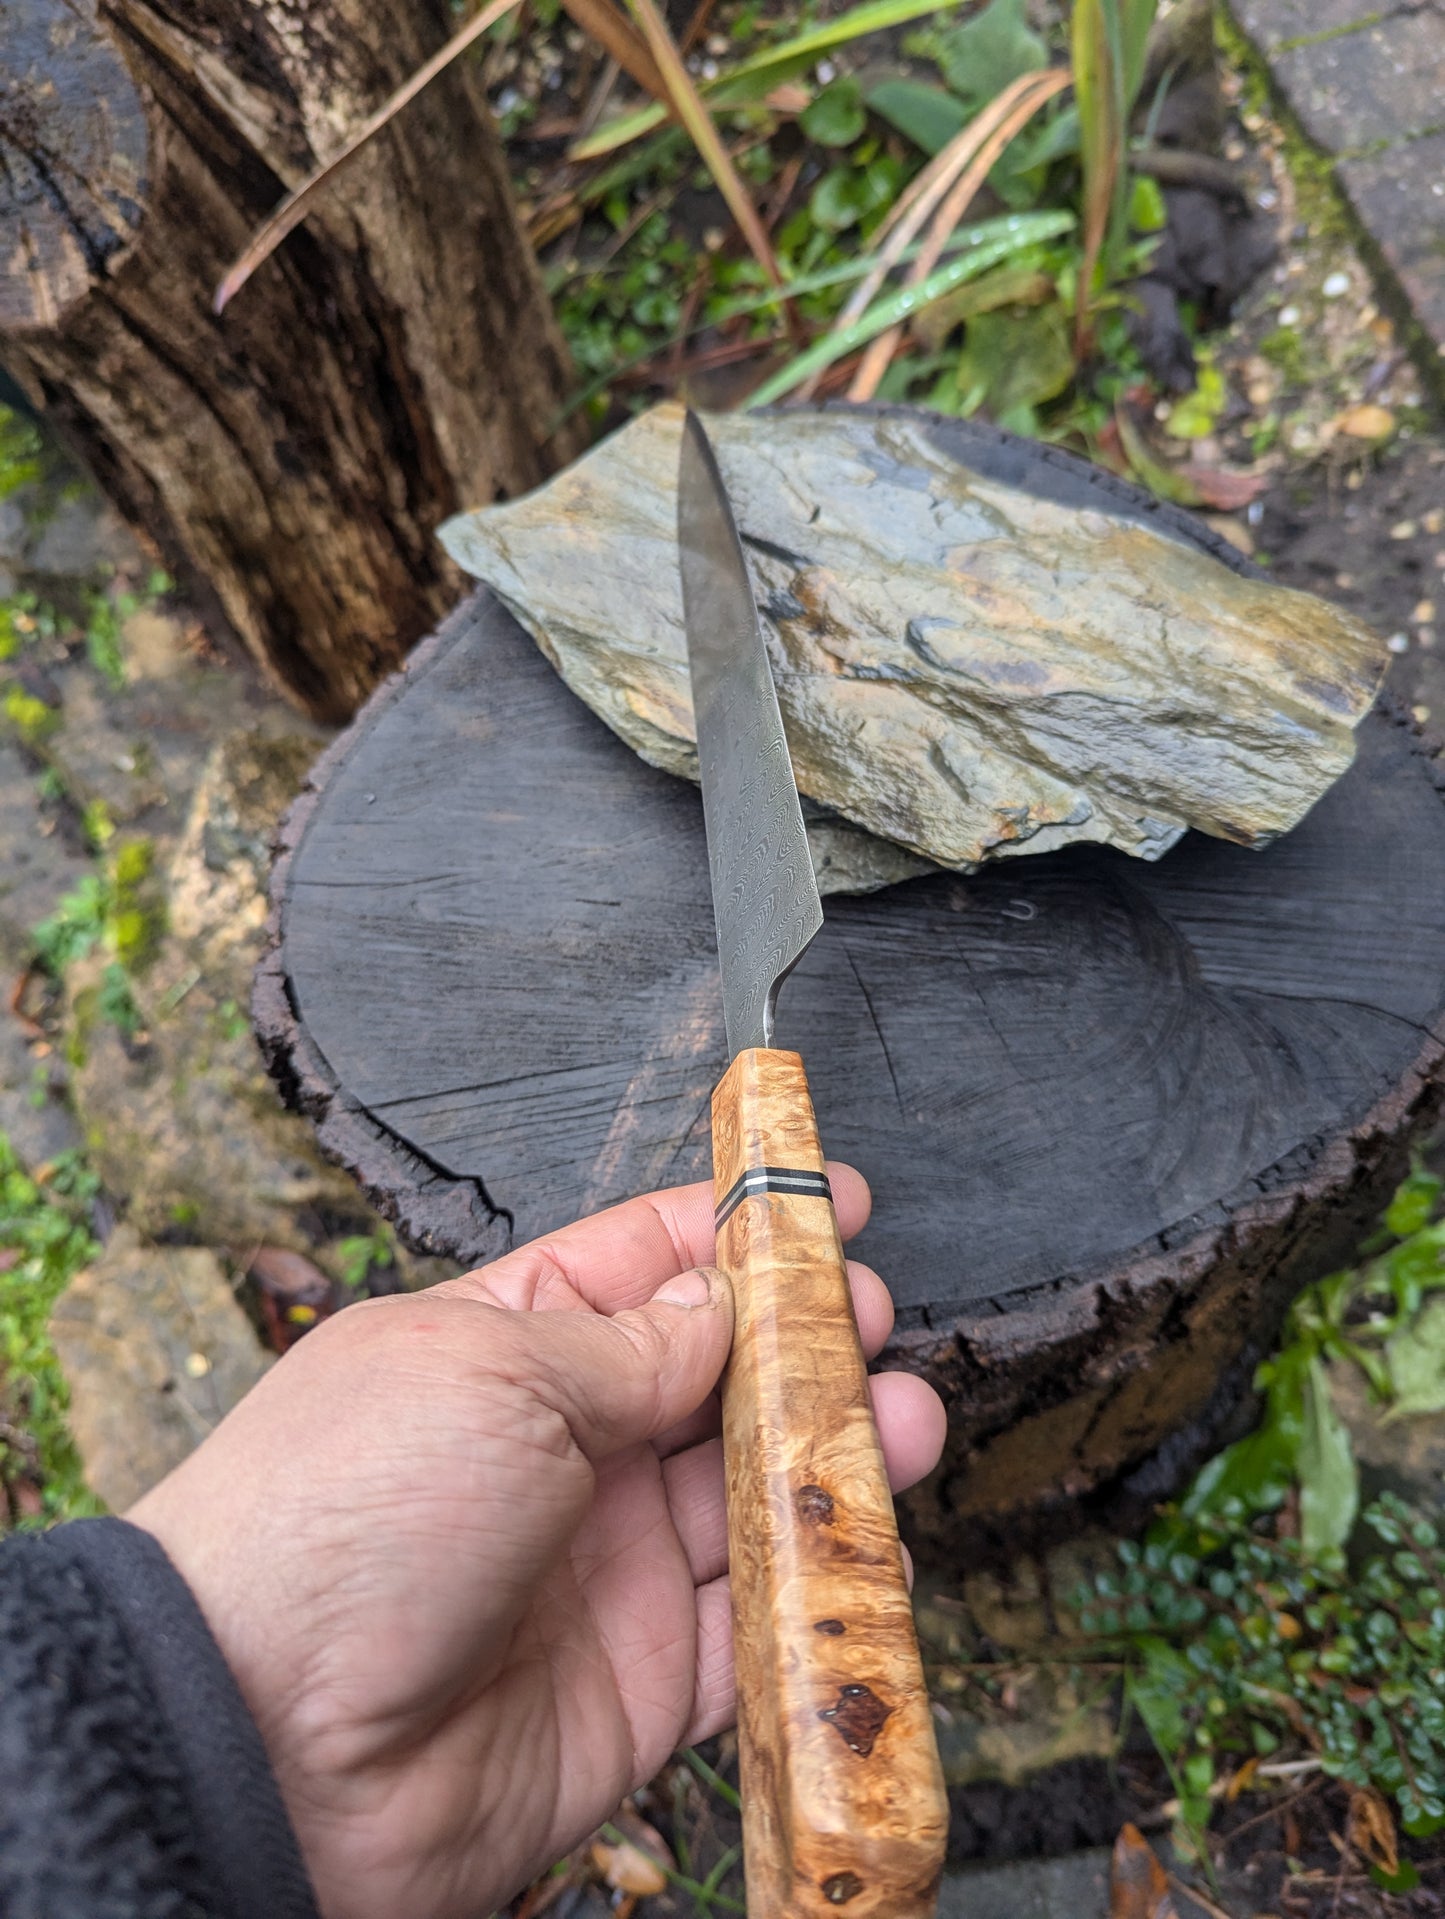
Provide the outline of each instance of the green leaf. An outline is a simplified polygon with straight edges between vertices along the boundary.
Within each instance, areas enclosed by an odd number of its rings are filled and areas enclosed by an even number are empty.
[[[951,90],[962,99],[981,107],[1022,75],[1048,65],[1048,46],[1027,24],[1025,0],[990,0],[990,5],[958,27],[918,35],[910,42],[909,51],[918,51],[937,65]]]
[[[1370,1877],[1375,1884],[1390,1893],[1400,1893],[1412,1890],[1421,1884],[1420,1873],[1409,1860],[1401,1860],[1395,1872],[1391,1873],[1378,1864],[1370,1864],[1369,1869]]]
[[[978,314],[968,322],[965,348],[959,363],[957,381],[961,392],[978,391],[996,419],[1038,406],[1062,393],[1074,375],[1075,365],[1067,320],[1056,300],[1044,306],[1001,308]]]
[[[1385,1348],[1393,1401],[1388,1417],[1393,1418],[1445,1410],[1445,1301],[1433,1300],[1424,1307],[1415,1320],[1391,1337]]]
[[[767,405],[898,322],[907,319],[953,289],[1021,251],[1071,230],[1074,218],[1064,211],[1014,216],[1000,223],[1005,230],[998,239],[981,243],[962,256],[936,269],[920,286],[899,288],[875,302],[857,321],[822,338],[762,384],[744,403],[748,409]]]
[[[1136,1643],[1143,1664],[1128,1674],[1127,1695],[1161,1757],[1171,1765],[1188,1740],[1190,1727],[1186,1711],[1188,1703],[1197,1696],[1199,1675],[1181,1652],[1156,1636],[1141,1636]]]
[[[1167,209],[1163,194],[1156,180],[1149,176],[1141,174],[1135,177],[1131,191],[1129,223],[1134,232],[1153,233],[1161,231],[1167,224]]]
[[[1441,1180],[1432,1174],[1417,1169],[1409,1175],[1397,1189],[1384,1215],[1384,1225],[1389,1232],[1399,1238],[1406,1238],[1427,1226],[1438,1205],[1442,1186]]]
[[[718,74],[712,81],[701,83],[700,90],[715,107],[740,106],[762,98],[778,84],[811,66],[823,53],[869,34],[894,28],[937,11],[937,0],[867,0],[862,4]],[[605,123],[597,132],[569,148],[568,157],[574,161],[599,157],[657,128],[667,119],[667,110],[658,102]]]
[[[898,189],[898,171],[885,159],[880,159],[863,168],[841,166],[831,169],[816,186],[809,202],[809,210],[816,224],[830,232],[842,232],[890,204]]]
[[[968,124],[973,115],[954,95],[940,87],[903,78],[888,78],[867,91],[866,100],[870,108],[928,155],[935,155]]]
[[[845,75],[826,87],[800,116],[800,124],[806,135],[820,145],[838,147],[850,145],[860,137],[866,125],[866,115],[860,83],[853,75]]]
[[[1300,1489],[1301,1543],[1305,1555],[1315,1557],[1330,1549],[1342,1547],[1349,1535],[1358,1507],[1358,1472],[1347,1433],[1333,1407],[1323,1366],[1317,1359],[1309,1361],[1304,1394],[1304,1421],[1296,1465]]]
[[[1227,399],[1227,392],[1222,375],[1209,359],[1200,356],[1195,389],[1172,405],[1164,428],[1171,437],[1182,439],[1197,439],[1206,437],[1214,432]]]

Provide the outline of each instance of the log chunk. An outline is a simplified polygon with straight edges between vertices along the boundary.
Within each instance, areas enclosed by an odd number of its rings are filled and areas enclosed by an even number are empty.
[[[782,996],[777,1042],[805,1057],[826,1151],[861,1167],[875,1188],[875,1215],[855,1247],[894,1287],[898,1323],[885,1363],[919,1369],[950,1403],[950,1451],[910,1506],[913,1544],[933,1556],[978,1548],[1103,1495],[1158,1499],[1214,1444],[1297,1287],[1350,1256],[1441,1109],[1445,1021],[1445,813],[1435,759],[1408,726],[1380,708],[1360,725],[1356,763],[1297,827],[1261,852],[1193,835],[1152,866],[1094,846],[829,901],[825,926]],[[726,1061],[700,807],[696,790],[643,764],[565,688],[511,618],[484,590],[457,611],[322,760],[287,823],[273,883],[273,941],[257,978],[255,1009],[263,1049],[289,1094],[415,1244],[477,1262],[592,1208],[709,1171],[708,1105]]]
[[[461,583],[432,534],[458,506],[533,487],[577,446],[577,427],[552,430],[568,375],[566,355],[514,208],[502,152],[475,67],[459,61],[367,146],[222,316],[211,311],[217,283],[265,215],[448,38],[454,22],[443,0],[96,0],[0,0],[0,366],[88,463],[104,491],[179,575],[217,634],[233,633],[283,689],[319,718],[341,721],[455,600]]]

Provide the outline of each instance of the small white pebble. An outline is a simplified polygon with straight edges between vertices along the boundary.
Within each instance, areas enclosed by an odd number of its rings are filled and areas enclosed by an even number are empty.
[[[1284,327],[1291,327],[1297,324],[1301,317],[1300,309],[1295,304],[1289,304],[1281,309],[1278,316],[1279,324]]]
[[[1386,642],[1387,649],[1393,654],[1403,654],[1409,650],[1409,638],[1404,632],[1395,632],[1389,636]]]
[[[1246,521],[1251,526],[1258,526],[1262,521],[1264,514],[1264,505],[1262,501],[1257,499],[1249,503],[1246,510]]]
[[[1397,523],[1389,529],[1389,538],[1393,541],[1406,541],[1414,538],[1419,530],[1416,521],[1406,519]]]
[[[1411,616],[1412,623],[1419,624],[1428,624],[1434,621],[1436,608],[1433,600],[1423,597],[1416,605]]]
[[[826,59],[819,62],[815,69],[815,75],[820,84],[828,86],[837,76],[837,67],[832,61]]]
[[[1273,188],[1266,188],[1257,195],[1257,206],[1264,211],[1272,211],[1279,205],[1279,195]]]
[[[1340,270],[1327,276],[1322,285],[1322,293],[1326,299],[1339,299],[1350,290],[1351,282],[1348,274]]]
[[[1412,716],[1417,724],[1422,725],[1429,721],[1431,709],[1425,704],[1416,704],[1411,707]]]
[[[185,1370],[192,1379],[199,1379],[209,1373],[211,1369],[211,1363],[205,1355],[197,1351],[189,1354],[185,1361]]]

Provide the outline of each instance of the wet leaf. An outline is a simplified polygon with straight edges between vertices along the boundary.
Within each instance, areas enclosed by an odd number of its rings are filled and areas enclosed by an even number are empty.
[[[1110,1919],[1178,1919],[1166,1873],[1150,1846],[1134,1825],[1125,1823],[1115,1843],[1111,1867],[1110,1898]]]
[[[1259,1755],[1253,1755],[1235,1770],[1226,1787],[1225,1798],[1227,1803],[1233,1803],[1246,1791],[1253,1789],[1257,1772],[1261,1761]]]
[[[809,138],[824,146],[837,147],[849,145],[860,137],[866,124],[866,115],[860,83],[852,75],[845,75],[825,88],[800,115],[800,126]]]
[[[1048,46],[1028,25],[1025,0],[990,0],[990,4],[962,25],[941,31],[914,36],[908,49],[934,61],[953,93],[977,106],[991,100],[1022,75],[1049,64]]]
[[[1337,433],[1368,442],[1382,442],[1392,436],[1397,424],[1395,414],[1389,409],[1377,404],[1362,402],[1348,408],[1335,417],[1333,424]]]
[[[1173,467],[1172,471],[1191,488],[1198,504],[1218,512],[1233,512],[1249,504],[1259,496],[1267,484],[1265,476],[1244,473],[1191,460]]]
[[[1387,1875],[1394,1875],[1399,1868],[1398,1847],[1394,1819],[1382,1794],[1374,1786],[1354,1789],[1350,1797],[1347,1830],[1348,1843],[1370,1864],[1379,1867]]]
[[[665,1891],[668,1881],[665,1873],[657,1863],[638,1847],[624,1839],[615,1844],[604,1840],[595,1840],[591,1847],[592,1863],[611,1890],[626,1894],[648,1897]]]
[[[1015,307],[981,313],[969,322],[964,351],[957,370],[958,391],[970,400],[968,412],[983,404],[997,418],[1023,407],[1038,406],[1063,391],[1073,376],[1075,365],[1068,324],[1061,307],[1055,302],[1039,308]]]
[[[888,78],[871,87],[866,96],[867,106],[930,156],[937,154],[967,125],[971,117],[970,111],[955,95],[940,87],[904,78]]]

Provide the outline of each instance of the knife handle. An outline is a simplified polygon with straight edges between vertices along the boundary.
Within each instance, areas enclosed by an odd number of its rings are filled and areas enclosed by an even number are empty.
[[[846,1270],[803,1063],[796,1053],[754,1048],[738,1054],[712,1097],[718,1265],[730,1276],[735,1298],[735,1336],[723,1387],[724,1433],[748,1919],[932,1919],[944,1853],[948,1812],[888,1481],[876,1432]]]

